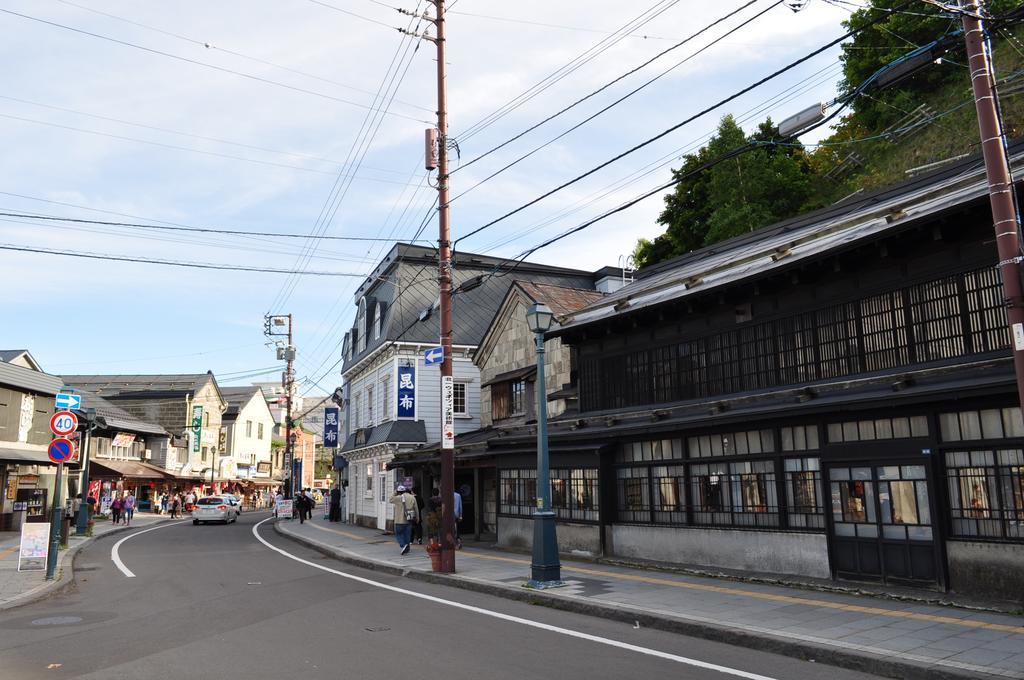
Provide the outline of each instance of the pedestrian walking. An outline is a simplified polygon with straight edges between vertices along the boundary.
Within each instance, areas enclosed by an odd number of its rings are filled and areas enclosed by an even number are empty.
[[[167,492],[161,495],[160,506],[161,514],[165,514],[168,512],[169,504],[169,498]]]
[[[125,497],[123,505],[123,510],[126,526],[130,525],[130,523],[133,517],[135,508],[136,500],[133,494],[130,491],[126,497]]]
[[[411,545],[411,521],[417,517],[418,512],[415,501],[412,496],[406,493],[406,488],[400,484],[389,500],[394,509],[394,528],[396,540],[400,547],[400,554],[404,555],[409,552]]]
[[[311,498],[304,493],[299,493],[295,500],[295,505],[299,515],[300,524],[304,523],[310,513],[310,505],[312,502]]]
[[[123,501],[119,495],[113,499],[110,508],[112,521],[115,525],[120,523],[123,509]]]
[[[341,517],[341,491],[339,487],[335,486],[330,492],[330,498],[329,521],[334,522],[339,522]]]
[[[181,504],[181,500],[180,495],[176,494],[170,499],[170,509],[171,513],[170,517],[173,519],[178,517],[180,512]]]
[[[456,549],[462,549],[462,543],[459,528],[459,524],[462,520],[463,514],[463,504],[461,494],[457,491],[453,491],[453,504],[455,519],[455,545]]]
[[[306,511],[306,519],[312,519],[313,510],[316,506],[316,502],[309,488],[307,488],[302,492],[305,499],[303,506]]]
[[[416,494],[412,488],[408,488],[407,493],[413,500],[416,506],[416,517],[411,523],[412,528],[411,533],[411,540],[415,542],[421,546],[423,542],[423,510],[425,506],[425,502],[420,496]]]

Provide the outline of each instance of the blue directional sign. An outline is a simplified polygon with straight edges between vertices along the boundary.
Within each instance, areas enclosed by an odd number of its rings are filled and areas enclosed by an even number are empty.
[[[61,410],[75,410],[81,408],[81,395],[70,393],[60,393],[56,395],[55,402],[56,409]]]
[[[324,446],[328,448],[337,448],[339,445],[339,432],[340,420],[339,416],[340,412],[339,408],[335,407],[329,407],[324,409],[324,429],[323,438]]]
[[[410,365],[398,367],[397,401],[396,418],[415,418],[416,380],[416,373],[415,366]]]
[[[444,351],[442,346],[438,346],[429,349],[424,352],[424,361],[425,365],[434,365],[443,363],[444,355]]]

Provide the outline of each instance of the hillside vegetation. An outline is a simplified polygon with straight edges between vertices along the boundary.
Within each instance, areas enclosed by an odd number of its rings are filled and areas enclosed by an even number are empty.
[[[638,266],[647,266],[861,193],[903,181],[931,164],[941,164],[979,151],[979,134],[961,35],[939,64],[931,64],[910,77],[884,89],[873,88],[854,98],[832,133],[818,145],[779,144],[776,124],[766,119],[750,134],[743,132],[731,115],[724,116],[709,143],[673,171],[677,179],[683,178],[665,198],[665,207],[657,220],[667,230],[653,241],[639,240],[634,254]],[[843,46],[841,91],[851,92],[884,65],[961,27],[959,19],[923,2],[888,14],[887,19],[865,30]],[[992,36],[995,67],[1000,86],[1001,109],[1006,133],[1012,139],[1024,132],[1024,26],[997,24]],[[899,5],[895,0],[875,0],[873,9],[854,12],[844,25],[857,29],[878,13]],[[747,142],[759,143],[751,150],[699,172],[692,171]],[[1018,7],[1017,0],[988,0],[987,11],[998,17]]]

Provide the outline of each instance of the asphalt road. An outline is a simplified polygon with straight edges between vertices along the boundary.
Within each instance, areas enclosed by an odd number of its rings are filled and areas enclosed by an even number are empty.
[[[270,549],[254,536],[253,525],[268,516],[257,512],[227,526],[164,525],[148,532],[98,539],[81,552],[76,561],[76,587],[60,596],[0,614],[0,679],[115,678],[343,678],[533,679],[590,680],[597,678],[685,678],[689,680],[726,680],[739,677],[790,680],[862,680],[872,676],[766,653],[671,634],[379,574],[344,565],[282,538],[266,522],[256,530],[264,540],[305,563]],[[111,561],[111,547],[125,536],[118,557],[135,577],[129,578]],[[357,581],[312,565],[354,576]]]

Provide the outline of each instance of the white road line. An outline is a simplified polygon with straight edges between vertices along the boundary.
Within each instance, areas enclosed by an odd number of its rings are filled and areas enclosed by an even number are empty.
[[[449,600],[385,584],[330,568],[298,557],[272,545],[259,534],[258,529],[264,523],[274,519],[272,517],[263,520],[253,526],[252,531],[255,537],[268,548],[288,558],[314,568],[374,587],[502,620],[597,643],[641,654],[751,680],[776,680],[769,677],[635,645],[607,638],[568,629]]]
[[[111,560],[126,577],[130,578],[134,578],[135,574],[127,568],[120,558],[119,553],[119,548],[124,542],[141,534],[169,526],[177,525],[190,520],[184,520],[180,522],[163,523],[157,526],[142,530],[131,534],[121,539],[115,543],[111,550]]]

